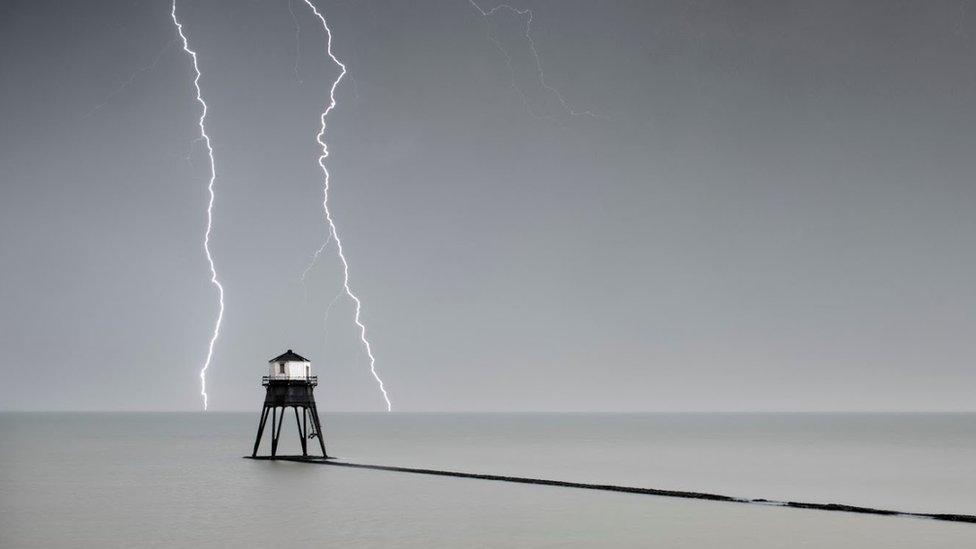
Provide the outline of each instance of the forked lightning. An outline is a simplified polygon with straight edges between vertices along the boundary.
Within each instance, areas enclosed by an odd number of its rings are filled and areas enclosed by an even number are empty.
[[[361,304],[360,300],[351,289],[349,279],[349,264],[344,254],[342,242],[338,234],[329,206],[330,173],[326,164],[329,152],[325,137],[327,116],[336,106],[335,91],[347,72],[346,67],[334,54],[332,50],[332,33],[325,18],[310,0],[304,0],[308,6],[321,23],[326,34],[326,52],[329,57],[340,69],[339,74],[330,87],[329,102],[325,109],[320,116],[320,128],[315,138],[321,149],[321,154],[318,159],[318,163],[323,173],[323,201],[322,205],[325,219],[329,229],[329,238],[335,241],[337,252],[343,266],[343,287],[345,292],[353,301],[355,305],[355,311],[354,320],[360,331],[360,338],[369,360],[370,372],[378,384],[388,411],[392,411],[392,404],[383,382],[375,369],[375,360],[370,343],[367,337],[365,324],[361,321]],[[324,244],[315,255],[317,256],[325,246]]]
[[[213,223],[213,210],[215,199],[214,185],[216,177],[214,154],[210,139],[205,126],[208,108],[203,98],[199,81],[202,75],[198,64],[197,53],[189,47],[188,39],[184,32],[183,27],[176,14],[176,0],[173,0],[171,14],[172,19],[176,27],[182,42],[183,49],[191,59],[194,72],[193,84],[196,94],[196,100],[200,103],[202,110],[198,122],[200,133],[200,138],[204,143],[209,159],[210,174],[208,184],[209,199],[207,207],[206,227],[203,244],[211,275],[210,281],[217,289],[219,308],[212,335],[209,342],[207,355],[199,374],[201,382],[201,395],[203,399],[203,407],[206,412],[208,405],[208,396],[206,390],[206,373],[212,361],[215,344],[219,336],[224,310],[224,290],[218,278],[213,257],[210,248],[210,240]]]

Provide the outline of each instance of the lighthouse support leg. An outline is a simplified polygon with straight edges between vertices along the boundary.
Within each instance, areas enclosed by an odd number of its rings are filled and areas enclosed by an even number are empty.
[[[259,447],[265,425],[267,418],[268,412],[268,408],[265,406],[262,411],[261,417],[260,419],[255,442],[252,454],[252,457],[256,457]]]
[[[277,448],[280,437],[280,433],[284,418],[285,414],[285,407],[282,407],[282,412],[278,420],[277,429],[276,427],[272,445],[272,457],[275,457],[276,455]]]
[[[271,419],[272,419],[270,435],[271,435],[271,455],[274,456],[276,448],[276,438],[275,434],[277,421],[277,406],[272,406]]]
[[[307,457],[307,447],[305,435],[303,430],[301,421],[298,414],[298,406],[293,407],[296,423],[301,444],[302,452],[303,457]]]
[[[310,411],[312,418],[323,457],[328,458],[324,443],[324,436],[316,406],[313,401],[310,407]]]

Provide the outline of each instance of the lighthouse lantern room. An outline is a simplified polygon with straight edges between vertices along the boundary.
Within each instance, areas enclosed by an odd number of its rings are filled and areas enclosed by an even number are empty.
[[[306,379],[310,377],[310,372],[311,362],[307,359],[295,353],[290,348],[287,352],[274,358],[269,361],[269,379],[281,380],[296,379]]]

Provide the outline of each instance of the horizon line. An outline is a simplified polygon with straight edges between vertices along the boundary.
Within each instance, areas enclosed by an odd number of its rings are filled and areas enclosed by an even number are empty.
[[[894,410],[890,409],[868,410],[835,409],[807,410],[694,410],[687,410],[415,410],[397,411],[396,414],[499,414],[559,414],[570,415],[593,414],[618,415],[639,414],[796,414],[931,414],[975,414],[976,409],[906,409]],[[181,409],[4,409],[0,408],[0,413],[172,413],[176,414],[191,413],[204,414],[204,410]],[[372,414],[383,415],[391,412],[379,410],[332,410],[322,409],[322,413],[341,414]],[[210,410],[211,413],[253,413],[252,409],[228,409],[226,410]]]

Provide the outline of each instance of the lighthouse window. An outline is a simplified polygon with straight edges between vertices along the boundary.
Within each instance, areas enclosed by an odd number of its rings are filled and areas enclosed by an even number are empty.
[[[279,363],[279,374],[284,374],[285,372],[285,364],[283,363]]]

